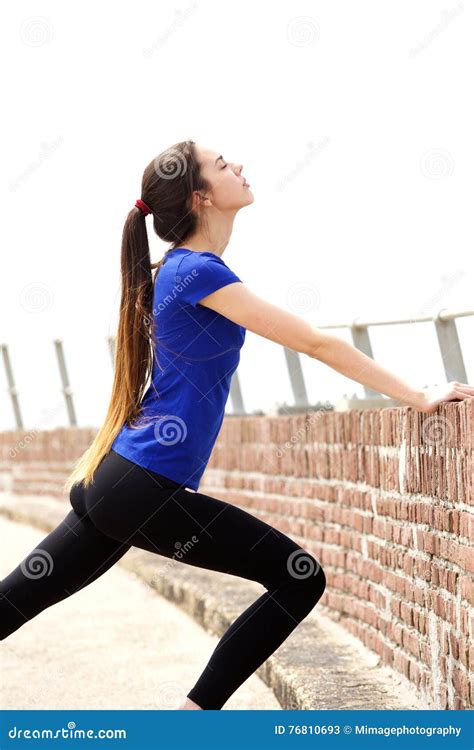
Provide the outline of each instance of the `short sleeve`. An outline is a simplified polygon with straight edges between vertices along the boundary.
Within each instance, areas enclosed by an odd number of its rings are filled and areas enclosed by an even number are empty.
[[[235,282],[241,282],[240,278],[216,255],[209,253],[199,253],[191,252],[181,260],[176,275],[176,283],[179,287],[179,299],[196,307],[200,300],[218,289]]]

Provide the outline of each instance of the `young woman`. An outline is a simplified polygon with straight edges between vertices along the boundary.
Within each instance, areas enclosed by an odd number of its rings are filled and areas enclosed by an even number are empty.
[[[182,562],[257,581],[267,590],[237,618],[221,639],[180,709],[220,709],[232,693],[275,651],[317,603],[325,589],[326,577],[318,561],[289,537],[240,508],[197,491],[223,419],[231,378],[237,367],[246,329],[321,361],[354,380],[430,414],[441,401],[474,398],[474,387],[453,382],[429,392],[413,388],[347,343],[314,327],[303,319],[261,299],[250,290],[222,259],[237,211],[255,200],[242,174],[242,166],[190,140],[176,144],[159,155],[144,169],[141,196],[127,217],[123,233],[121,256],[122,292],[111,400],[105,420],[88,450],[79,458],[65,485],[72,507],[63,520],[2,582],[0,592],[0,636],[2,640],[50,606],[90,584],[114,565],[133,546],[172,558],[179,543],[185,550]],[[171,245],[160,262],[151,264],[145,219],[150,212],[156,234]]]

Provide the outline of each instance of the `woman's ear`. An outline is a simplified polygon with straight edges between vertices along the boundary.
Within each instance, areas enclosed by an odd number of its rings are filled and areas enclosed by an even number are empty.
[[[197,191],[194,191],[192,198],[192,209],[197,208],[201,205],[205,205],[209,206],[212,205],[212,201],[208,198]]]

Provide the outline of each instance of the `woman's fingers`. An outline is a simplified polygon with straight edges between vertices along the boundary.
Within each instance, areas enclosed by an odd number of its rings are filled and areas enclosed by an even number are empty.
[[[474,398],[474,385],[466,384],[455,381],[451,381],[443,386],[437,385],[432,387],[427,390],[427,403],[420,409],[426,413],[431,413],[435,412],[440,404],[450,402],[459,402],[463,400]]]
[[[474,397],[474,387],[462,384],[462,385],[456,387],[455,392],[458,393],[462,394],[468,397]]]

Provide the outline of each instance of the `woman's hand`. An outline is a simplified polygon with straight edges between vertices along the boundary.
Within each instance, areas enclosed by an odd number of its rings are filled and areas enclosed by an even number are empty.
[[[414,406],[425,413],[432,413],[436,411],[440,403],[448,401],[458,401],[471,398],[474,398],[474,386],[472,385],[452,381],[445,384],[430,386],[422,391],[422,397],[419,405]]]

